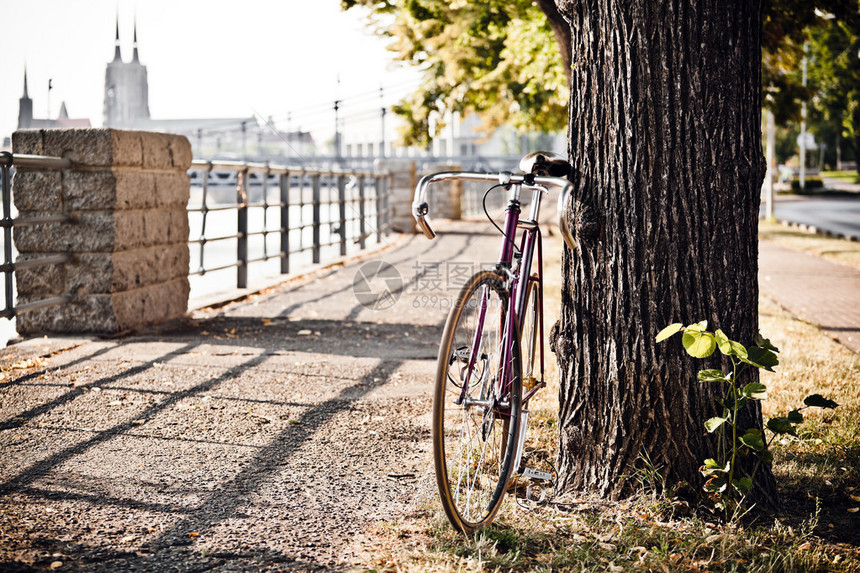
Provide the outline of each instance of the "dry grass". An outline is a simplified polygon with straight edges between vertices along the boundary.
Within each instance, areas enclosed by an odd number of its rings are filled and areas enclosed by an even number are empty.
[[[380,523],[370,532],[365,544],[367,571],[860,571],[860,549],[857,544],[860,513],[851,513],[860,503],[860,358],[811,326],[795,320],[768,299],[760,302],[761,330],[781,351],[778,373],[761,376],[771,395],[764,403],[765,416],[781,415],[800,405],[807,394],[818,392],[839,402],[839,408],[827,412],[803,410],[807,418],[800,428],[800,438],[773,444],[776,459],[774,469],[787,510],[781,519],[748,524],[720,524],[690,512],[681,504],[649,490],[646,484],[658,476],[642,474],[643,492],[632,499],[617,503],[594,499],[568,500],[527,512],[508,498],[494,524],[473,538],[455,533],[447,522],[431,490],[412,514],[399,523]],[[557,437],[557,382],[553,382],[532,403],[531,445],[554,456]],[[546,243],[545,305],[547,332],[556,319],[560,304],[560,247],[555,236]],[[553,354],[548,355],[547,381],[559,380]]]

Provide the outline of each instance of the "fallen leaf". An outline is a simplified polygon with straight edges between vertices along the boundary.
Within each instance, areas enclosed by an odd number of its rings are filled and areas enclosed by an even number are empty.
[[[300,330],[296,333],[298,337],[299,336],[309,336],[313,333],[312,332],[311,330],[303,329],[305,330]]]
[[[54,561],[49,565],[50,569],[57,569],[63,566],[63,562],[61,561]]]
[[[856,507],[851,507],[853,508],[849,508],[846,510],[850,513],[855,513],[859,511],[860,511],[860,508]]]
[[[852,494],[848,496],[855,501],[860,501],[860,496]]]
[[[197,537],[199,535],[198,532],[191,532],[187,535],[190,537]]]

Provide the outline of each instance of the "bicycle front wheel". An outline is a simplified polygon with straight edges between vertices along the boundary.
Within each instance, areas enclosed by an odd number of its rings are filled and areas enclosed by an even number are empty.
[[[509,298],[503,276],[495,272],[487,271],[475,274],[461,291],[448,317],[439,353],[433,411],[433,438],[436,475],[442,505],[452,525],[464,533],[473,533],[490,523],[499,509],[513,470],[520,416],[522,389],[520,348],[518,337],[505,335]]]

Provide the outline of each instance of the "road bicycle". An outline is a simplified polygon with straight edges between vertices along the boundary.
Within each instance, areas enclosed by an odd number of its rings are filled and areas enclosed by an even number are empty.
[[[519,173],[442,172],[422,177],[417,186],[411,211],[419,227],[430,240],[436,236],[429,223],[428,188],[435,183],[457,180],[494,183],[484,195],[484,212],[502,236],[499,260],[494,269],[478,272],[465,283],[449,313],[439,348],[433,406],[433,445],[436,479],[443,507],[452,526],[465,533],[474,533],[492,522],[502,504],[505,492],[516,488],[517,478],[552,483],[553,472],[525,467],[523,454],[528,422],[530,401],[544,385],[542,246],[539,220],[541,201],[550,188],[559,188],[558,223],[563,239],[573,249],[575,245],[565,215],[571,185],[567,178],[571,166],[559,155],[537,151],[522,158]],[[494,222],[486,207],[487,194],[500,187],[509,191],[503,227]],[[522,218],[520,196],[524,189],[532,192],[529,215]],[[536,272],[531,273],[536,254]]]

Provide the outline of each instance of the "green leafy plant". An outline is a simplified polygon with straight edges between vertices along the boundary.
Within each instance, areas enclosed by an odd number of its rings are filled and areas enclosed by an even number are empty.
[[[726,391],[719,403],[722,413],[705,421],[704,426],[709,433],[716,433],[720,436],[717,456],[705,460],[700,470],[706,480],[705,489],[717,510],[724,511],[727,518],[740,515],[744,500],[753,488],[755,475],[762,463],[771,465],[774,457],[768,446],[777,435],[797,435],[796,428],[804,419],[801,410],[809,407],[836,408],[836,403],[818,394],[805,397],[804,404],[785,415],[768,419],[766,427],[772,434],[768,440],[761,429],[741,427],[739,412],[751,401],[760,401],[767,398],[767,386],[758,382],[743,383],[743,375],[750,367],[770,371],[779,364],[777,347],[757,333],[751,345],[747,346],[729,339],[720,328],[713,332],[707,330],[707,320],[685,326],[680,323],[671,324],[657,334],[656,341],[661,342],[682,331],[682,345],[690,355],[696,358],[707,358],[717,350],[731,361],[732,368],[727,372],[717,369],[699,370],[698,377],[699,382],[721,384]],[[738,460],[753,454],[757,459],[751,472],[745,472]]]

